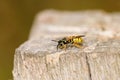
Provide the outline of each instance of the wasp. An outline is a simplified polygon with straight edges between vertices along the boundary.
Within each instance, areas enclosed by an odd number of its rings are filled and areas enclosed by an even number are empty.
[[[70,45],[74,46],[78,48],[81,48],[83,45],[83,38],[81,38],[85,36],[83,35],[80,35],[76,36],[71,36],[65,37],[60,40],[56,41],[58,40],[51,40],[59,43],[57,45],[57,50],[60,49],[65,49],[66,50]]]

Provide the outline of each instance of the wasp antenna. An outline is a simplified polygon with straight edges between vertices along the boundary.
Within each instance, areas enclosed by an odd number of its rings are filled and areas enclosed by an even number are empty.
[[[58,42],[57,40],[53,40],[51,41]]]

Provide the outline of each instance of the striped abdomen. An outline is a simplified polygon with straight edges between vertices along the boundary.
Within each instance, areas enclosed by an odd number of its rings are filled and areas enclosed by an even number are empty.
[[[73,43],[81,43],[79,44],[83,43],[83,39],[80,37],[78,38],[73,38]]]

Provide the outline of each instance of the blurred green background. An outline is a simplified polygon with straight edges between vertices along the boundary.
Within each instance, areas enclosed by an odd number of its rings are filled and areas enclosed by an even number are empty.
[[[72,10],[70,11],[81,10],[90,10],[97,9],[104,10],[110,12],[119,11],[120,9],[120,0],[1,0],[0,3],[0,80],[8,80],[12,79],[12,78],[13,60],[15,48],[16,48],[25,41],[27,40],[32,23],[34,19],[34,16],[40,11],[48,9],[66,10]]]

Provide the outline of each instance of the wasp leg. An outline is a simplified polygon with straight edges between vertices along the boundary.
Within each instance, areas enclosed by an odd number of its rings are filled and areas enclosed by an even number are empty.
[[[57,48],[57,52],[58,50],[58,44],[56,48]]]
[[[64,45],[64,49],[66,52],[67,46],[67,45]]]
[[[83,45],[82,45],[75,43],[73,45],[78,48],[83,48]]]

